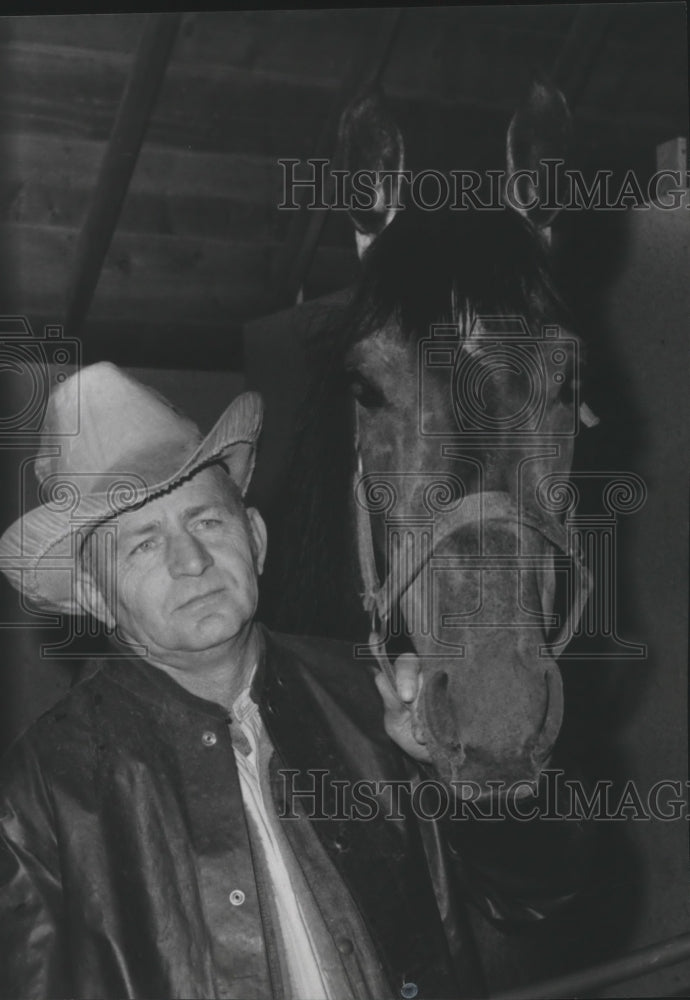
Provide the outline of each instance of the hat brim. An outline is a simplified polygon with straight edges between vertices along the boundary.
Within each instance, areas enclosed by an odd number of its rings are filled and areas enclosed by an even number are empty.
[[[223,461],[243,497],[248,489],[254,467],[257,441],[262,424],[263,404],[259,393],[247,392],[237,397],[221,416],[212,429],[187,456],[180,456],[179,450],[167,455],[164,450],[155,455],[144,469],[134,461],[131,468],[112,470],[107,473],[108,488],[82,495],[68,477],[56,483],[50,500],[20,517],[0,539],[0,568],[16,589],[22,592],[32,605],[43,610],[81,614],[82,610],[76,598],[76,582],[79,558],[79,542],[98,525],[167,492],[208,464]]]

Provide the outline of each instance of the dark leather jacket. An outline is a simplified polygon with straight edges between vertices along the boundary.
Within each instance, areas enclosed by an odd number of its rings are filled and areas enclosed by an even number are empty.
[[[3,761],[0,790],[0,996],[9,998],[106,997],[172,998],[268,997],[272,991],[257,889],[226,710],[192,695],[144,660],[106,659],[13,745]],[[309,855],[309,837],[316,837],[326,861],[340,874],[350,906],[325,878],[316,878],[317,901],[342,957],[356,996],[370,996],[357,942],[354,915],[366,926],[392,996],[398,997],[403,983],[415,983],[420,998],[476,996],[484,989],[464,906],[468,899],[504,925],[541,920],[575,893],[587,854],[587,836],[578,823],[498,824],[414,820],[405,805],[398,819],[384,818],[389,806],[365,821],[345,812],[333,797],[331,779],[400,782],[415,776],[416,768],[384,733],[381,702],[369,667],[352,661],[350,645],[277,635],[264,631],[264,655],[255,683],[255,695],[273,743],[272,788],[278,812],[299,813],[307,806],[320,818],[282,820],[297,856]],[[243,906],[230,906],[229,894],[240,887],[247,897]],[[315,790],[315,797],[291,795],[298,788]],[[314,771],[325,772],[327,781],[314,780]]]

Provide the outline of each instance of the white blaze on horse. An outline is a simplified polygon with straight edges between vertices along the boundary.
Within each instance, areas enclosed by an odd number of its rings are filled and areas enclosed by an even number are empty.
[[[406,640],[421,659],[423,684],[418,707],[430,758],[447,779],[511,782],[536,779],[550,759],[563,716],[562,682],[556,660],[578,622],[589,580],[559,515],[559,492],[566,488],[581,415],[589,415],[578,399],[579,341],[551,275],[543,229],[553,220],[553,211],[477,210],[424,211],[405,202],[403,185],[390,184],[390,172],[405,168],[403,137],[379,97],[372,94],[347,109],[340,126],[341,150],[346,170],[377,172],[375,207],[351,210],[363,270],[342,343],[342,358],[355,399],[357,468],[354,488],[359,557],[366,608],[372,618],[371,641],[384,671]],[[536,86],[527,104],[516,113],[508,132],[508,173],[521,169],[521,199],[532,204],[544,157],[563,154],[569,131],[569,114],[561,94]]]

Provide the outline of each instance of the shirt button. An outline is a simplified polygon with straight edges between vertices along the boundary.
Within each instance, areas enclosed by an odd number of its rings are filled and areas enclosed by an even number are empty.
[[[347,836],[344,832],[339,832],[333,842],[335,847],[338,852],[343,853],[350,851],[350,842]]]
[[[212,731],[205,731],[202,735],[201,739],[204,746],[209,747],[214,746],[217,742],[217,738],[216,734]]]
[[[246,897],[244,892],[241,890],[233,890],[229,895],[229,899],[230,903],[234,906],[241,906],[244,902]]]
[[[344,955],[351,955],[354,949],[353,942],[349,938],[341,937],[336,940],[336,946],[339,952]]]

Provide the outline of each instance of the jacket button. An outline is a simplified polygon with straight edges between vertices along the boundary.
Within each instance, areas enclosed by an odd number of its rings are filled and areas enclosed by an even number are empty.
[[[217,738],[216,734],[212,731],[205,731],[202,735],[201,740],[203,745],[207,747],[211,747],[217,744]]]
[[[241,890],[233,890],[229,895],[229,899],[230,903],[234,906],[241,906],[244,902],[246,897],[244,892]]]
[[[339,853],[344,853],[350,850],[350,842],[348,836],[343,831],[334,838],[333,842],[334,846]]]
[[[336,946],[339,952],[344,955],[351,955],[354,949],[353,942],[349,938],[341,937],[336,940]]]

